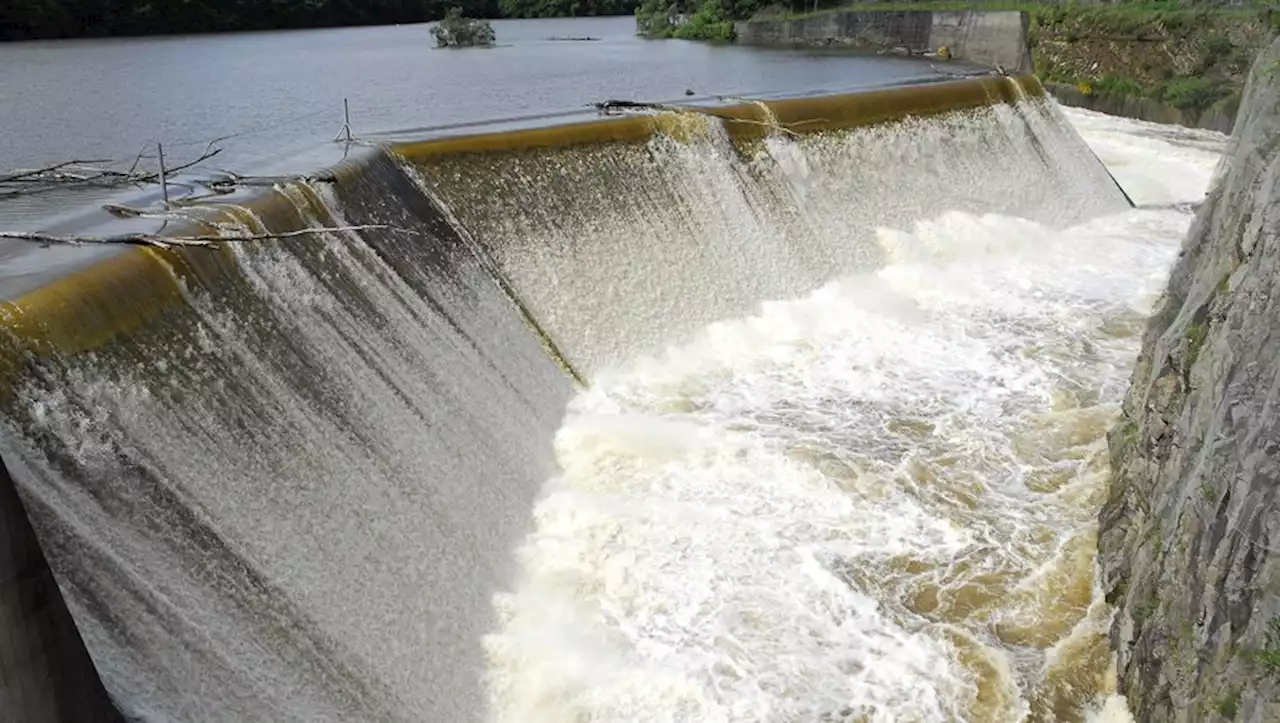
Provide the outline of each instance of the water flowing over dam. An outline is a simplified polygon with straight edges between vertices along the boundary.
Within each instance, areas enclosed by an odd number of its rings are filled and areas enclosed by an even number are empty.
[[[1126,152],[1169,169],[1120,189],[1063,113],[1028,79],[989,78],[864,93],[727,105],[715,114],[670,112],[481,135],[469,131],[369,152],[318,182],[295,181],[197,213],[252,233],[349,226],[350,230],[209,249],[27,249],[57,255],[52,276],[18,263],[2,282],[3,457],[102,680],[125,716],[142,721],[1077,721],[1124,712],[1108,695],[1107,611],[1093,587],[1095,517],[1107,477],[1103,435],[1123,390],[1142,323],[1190,218],[1176,203],[1198,200],[1217,157],[1216,135],[1163,138],[1119,131],[1098,115],[1072,114],[1124,182]]]

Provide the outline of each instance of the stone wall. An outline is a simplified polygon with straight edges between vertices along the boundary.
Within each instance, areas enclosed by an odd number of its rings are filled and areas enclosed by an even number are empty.
[[[1011,11],[974,11],[952,12],[917,11],[850,11],[827,12],[796,18],[755,19],[734,24],[737,40],[740,44],[782,46],[842,46],[876,51],[897,50],[917,54],[934,53],[945,46],[955,60],[1002,67],[1017,74],[1031,72],[1031,59],[1028,41],[1029,18],[1026,13]]]
[[[1100,517],[1099,562],[1106,599],[1117,608],[1110,635],[1117,654],[1121,688],[1137,721],[1280,721],[1280,72],[1280,44],[1277,40],[1253,64],[1228,152],[1216,184],[1201,208],[1170,277],[1165,296],[1149,324],[1119,423],[1109,437],[1114,482]]]

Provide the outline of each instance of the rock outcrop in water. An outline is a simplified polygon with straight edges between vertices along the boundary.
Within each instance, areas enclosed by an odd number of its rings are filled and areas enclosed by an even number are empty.
[[[1122,417],[1109,437],[1115,481],[1101,516],[1099,559],[1106,597],[1118,610],[1110,633],[1119,658],[1120,687],[1138,721],[1280,721],[1280,389],[1280,44],[1277,40],[1255,61],[1224,166],[1186,241],[1164,297],[1148,327]]]

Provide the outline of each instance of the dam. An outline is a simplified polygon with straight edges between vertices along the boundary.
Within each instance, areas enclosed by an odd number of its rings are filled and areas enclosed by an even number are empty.
[[[85,232],[265,237],[201,248],[23,246],[5,251],[0,455],[104,690],[127,721],[756,721],[1125,720],[1109,666],[1106,607],[1092,578],[1097,511],[1106,483],[1105,430],[1116,413],[1141,327],[1173,257],[1220,149],[1213,133],[1164,138],[1076,111],[1069,120],[1032,77],[990,76],[728,100],[600,118],[590,114],[456,128],[359,151],[321,180],[290,180],[166,218],[104,223]],[[1137,183],[1122,189],[1103,163],[1146,148]],[[1139,176],[1152,161],[1183,181]]]

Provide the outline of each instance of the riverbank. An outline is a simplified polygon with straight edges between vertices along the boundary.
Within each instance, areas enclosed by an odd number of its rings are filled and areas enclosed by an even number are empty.
[[[1252,58],[1275,34],[1280,15],[1265,9],[1172,8],[1134,4],[1086,7],[1024,3],[990,3],[972,11],[973,5],[948,2],[855,4],[808,14],[788,14],[776,8],[762,10],[736,25],[733,35],[740,42],[758,45],[809,46],[840,46],[886,53],[937,54],[1013,70],[1021,65],[1006,59],[1010,53],[965,57],[972,33],[930,37],[927,17],[950,16],[949,23],[963,27],[978,25],[964,18],[992,17],[1016,10],[1025,16],[1025,36],[1015,39],[1029,50],[1034,71],[1062,103],[1147,120],[1229,131],[1240,102],[1242,87]],[[996,40],[1009,41],[1014,28],[1004,28]],[[984,37],[981,45],[991,46],[994,40]],[[706,0],[708,5],[719,7],[719,0]]]
[[[1265,10],[1155,9],[1143,6],[1080,8],[1053,6],[1034,13],[1030,43],[1036,73],[1062,103],[1154,121],[1229,132],[1240,103],[1242,89],[1252,60],[1275,33],[1273,14]]]

